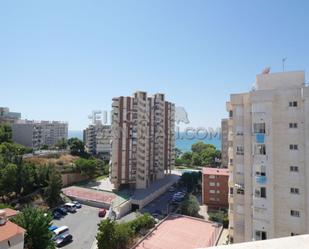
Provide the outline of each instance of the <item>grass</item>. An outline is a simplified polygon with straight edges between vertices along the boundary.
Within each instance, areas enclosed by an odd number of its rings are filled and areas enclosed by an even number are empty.
[[[105,175],[101,175],[101,176],[96,177],[96,180],[103,180],[107,178],[109,176]]]

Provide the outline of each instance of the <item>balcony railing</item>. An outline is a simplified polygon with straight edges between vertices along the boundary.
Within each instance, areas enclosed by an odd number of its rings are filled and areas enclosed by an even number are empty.
[[[256,176],[256,182],[259,184],[266,184],[267,182],[267,177],[265,176]]]

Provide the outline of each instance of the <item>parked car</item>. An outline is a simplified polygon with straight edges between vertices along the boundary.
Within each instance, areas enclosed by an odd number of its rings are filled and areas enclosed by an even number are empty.
[[[49,231],[53,231],[57,229],[58,227],[54,225],[52,225],[49,227]]]
[[[62,215],[67,215],[67,209],[63,207],[59,207],[54,210],[55,211],[61,214]]]
[[[64,206],[67,210],[67,211],[71,213],[75,213],[76,211],[76,209],[75,204],[71,203],[65,203]]]
[[[62,215],[61,213],[57,211],[53,211],[52,215],[53,213],[53,218],[55,219],[59,219],[63,216]]]
[[[173,192],[177,189],[176,188],[172,186],[172,187],[169,188],[169,192]]]
[[[106,213],[106,210],[104,209],[99,209],[98,216],[101,217],[105,217]]]
[[[74,204],[77,209],[78,207],[78,209],[82,207],[81,203],[80,203],[77,201],[73,201],[73,205]]]
[[[55,243],[57,247],[61,247],[69,243],[73,240],[73,236],[70,234],[66,234],[59,236],[55,241]]]

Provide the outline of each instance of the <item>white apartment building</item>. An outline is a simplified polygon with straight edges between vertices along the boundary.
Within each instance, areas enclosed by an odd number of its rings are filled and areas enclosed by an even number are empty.
[[[256,240],[261,240],[294,235],[309,233],[309,88],[305,83],[305,75],[303,71],[295,71],[297,72],[267,73],[257,75],[255,87],[249,93],[232,94],[229,102],[227,102],[229,132],[228,136],[229,144],[229,170],[230,174],[229,183],[229,230],[230,238],[235,243]]]
[[[21,118],[21,113],[16,112],[12,112],[6,107],[0,107],[0,124],[2,123],[6,123],[11,124],[15,122]]]
[[[175,161],[175,136],[174,132],[175,128],[175,107],[172,103],[165,101],[164,94],[156,94],[152,97],[147,97],[147,92],[137,92],[131,97],[119,97],[113,99],[112,108],[113,112],[112,119],[112,161],[111,180],[117,189],[122,186],[128,186],[139,189],[147,188],[151,183],[158,179],[162,179],[167,173],[170,173]]]
[[[102,158],[106,160],[110,160],[111,148],[111,126],[109,125],[103,125],[100,123],[96,123],[98,124],[93,124],[88,126],[83,132],[83,136],[85,147],[86,152],[93,155],[98,155]]]
[[[13,141],[22,145],[36,149],[46,145],[50,147],[54,146],[59,140],[68,138],[68,123],[56,121],[36,121],[24,120],[20,120],[12,124],[13,137]]]

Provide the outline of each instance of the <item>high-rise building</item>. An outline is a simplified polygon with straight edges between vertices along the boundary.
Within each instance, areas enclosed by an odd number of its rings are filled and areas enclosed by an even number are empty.
[[[97,155],[101,157],[103,159],[108,160],[110,159],[111,149],[111,126],[109,125],[103,125],[99,123],[95,124],[93,124],[88,126],[84,131],[83,135],[85,147],[86,152],[93,155]]]
[[[230,239],[236,242],[267,239],[309,233],[309,103],[309,88],[305,83],[305,75],[303,71],[275,73],[270,74],[267,71],[256,76],[256,84],[250,93],[232,94],[226,108],[229,113],[229,170],[230,174],[229,183],[230,190],[229,197],[229,227]]]
[[[23,120],[19,120],[12,124],[13,141],[22,145],[36,149],[38,149],[45,145],[51,147],[55,145],[59,140],[68,138],[68,124],[64,122],[54,121],[41,121]]]
[[[5,107],[0,107],[0,124],[2,124],[6,123],[11,124],[15,122],[21,118],[21,113],[14,112],[10,112],[9,108]]]
[[[223,168],[227,168],[228,164],[228,119],[222,119],[221,122],[221,167]]]
[[[162,179],[166,174],[170,172],[174,164],[175,158],[175,136],[174,132],[175,126],[175,107],[173,103],[165,101],[164,94],[156,94],[151,97],[147,97],[147,92],[137,92],[131,97],[119,97],[113,99],[112,108],[113,112],[112,117],[112,163],[111,180],[117,189],[122,186],[128,186],[139,189],[147,188],[151,183],[158,179]]]

